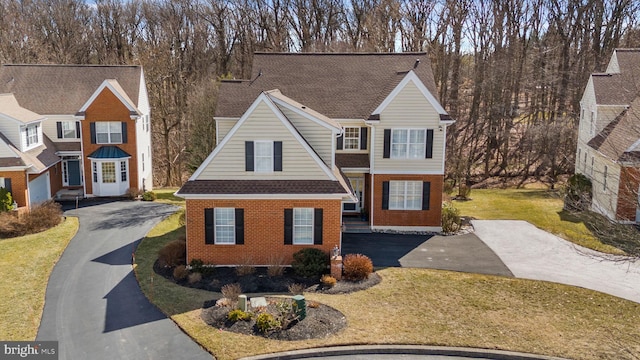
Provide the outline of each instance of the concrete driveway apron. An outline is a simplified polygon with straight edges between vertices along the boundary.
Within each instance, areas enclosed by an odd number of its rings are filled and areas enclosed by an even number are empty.
[[[202,349],[144,297],[135,278],[131,264],[133,251],[146,233],[164,217],[174,212],[176,208],[166,204],[127,201],[119,201],[92,205],[65,212],[66,216],[79,216],[80,227],[51,274],[47,289],[44,310],[37,341],[59,340],[59,359],[212,359],[211,355]]]
[[[511,220],[473,220],[472,224],[475,230],[475,234],[495,252],[516,277],[537,280],[542,280],[587,288],[640,303],[640,262],[604,254],[576,245],[538,228],[528,222]]]

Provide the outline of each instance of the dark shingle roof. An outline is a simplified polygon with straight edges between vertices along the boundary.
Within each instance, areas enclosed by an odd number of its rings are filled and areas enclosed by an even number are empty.
[[[346,194],[346,191],[338,181],[326,180],[192,180],[185,183],[178,192],[178,195],[215,194]]]
[[[335,155],[336,165],[340,168],[370,168],[369,154],[349,154],[341,153]]]
[[[331,118],[348,118],[367,119],[376,108],[410,70],[414,71],[433,95],[438,98],[429,57],[425,52],[419,53],[255,53],[253,61],[251,81],[225,81],[221,84],[216,111],[217,117],[240,117],[262,91],[278,89],[285,95]]]
[[[637,162],[638,143],[637,143],[640,138],[640,97],[632,102],[629,108],[622,112],[597,135],[593,139],[588,142],[588,145],[615,161]]]
[[[13,93],[21,106],[37,113],[45,115],[62,114],[75,114],[97,89],[102,82],[107,79],[116,79],[121,86],[137,107],[142,67],[138,66],[67,65],[23,65],[5,64],[0,67],[0,93]]]

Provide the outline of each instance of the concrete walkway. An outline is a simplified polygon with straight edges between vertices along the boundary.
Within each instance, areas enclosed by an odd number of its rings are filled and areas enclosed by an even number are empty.
[[[169,319],[148,301],[140,290],[131,266],[133,250],[148,231],[164,217],[174,212],[176,208],[165,204],[127,201],[100,203],[74,210],[66,211],[66,215],[80,217],[79,231],[71,241],[51,274],[47,288],[44,311],[37,337],[38,341],[59,340],[58,358],[62,360],[89,359],[212,359],[211,355],[202,349],[186,335]],[[84,201],[81,205],[92,205]]]
[[[520,278],[549,281],[591,289],[640,303],[640,261],[630,261],[622,257],[607,255],[576,245],[540,229],[525,221],[503,220],[473,220],[472,224],[478,237],[492,249],[516,277]]]

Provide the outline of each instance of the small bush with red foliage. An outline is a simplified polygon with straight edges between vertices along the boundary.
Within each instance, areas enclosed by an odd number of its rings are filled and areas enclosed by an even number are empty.
[[[62,211],[60,205],[52,201],[49,201],[33,207],[29,212],[19,215],[12,211],[0,213],[0,238],[6,238],[17,237],[41,232],[58,225],[62,220]]]
[[[373,266],[372,262],[370,258],[364,255],[360,254],[346,254],[343,260],[343,276],[346,280],[357,281],[367,279],[369,275],[373,272]]]
[[[158,252],[158,260],[161,266],[167,266],[171,267],[186,264],[186,237],[181,237],[168,243],[162,248]]]

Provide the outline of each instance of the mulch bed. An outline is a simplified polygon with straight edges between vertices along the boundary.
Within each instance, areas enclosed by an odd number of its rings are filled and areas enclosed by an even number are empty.
[[[173,268],[161,266],[157,260],[154,266],[154,272],[180,285],[219,293],[224,285],[236,283],[240,284],[243,293],[272,293],[285,294],[289,293],[289,286],[293,284],[302,284],[305,288],[304,292],[309,293],[342,294],[363,290],[380,283],[381,277],[375,272],[369,275],[367,279],[360,281],[340,281],[330,288],[324,286],[319,282],[319,278],[307,278],[296,276],[290,268],[285,268],[283,275],[271,277],[267,275],[267,268],[259,266],[253,274],[239,276],[234,267],[217,267],[210,274],[204,275],[200,281],[191,284],[186,280],[176,281],[173,277]],[[216,300],[209,301],[204,304],[201,316],[206,323],[218,329],[242,334],[262,336],[273,339],[284,340],[301,340],[327,337],[340,331],[346,327],[347,321],[344,315],[334,308],[315,302],[307,301],[307,315],[305,319],[291,323],[288,327],[262,334],[255,326],[255,316],[262,311],[266,311],[272,314],[277,314],[276,303],[280,301],[291,301],[286,298],[267,298],[268,304],[267,308],[256,309],[252,311],[254,315],[250,321],[243,321],[231,322],[226,318],[232,307],[216,305]]]

